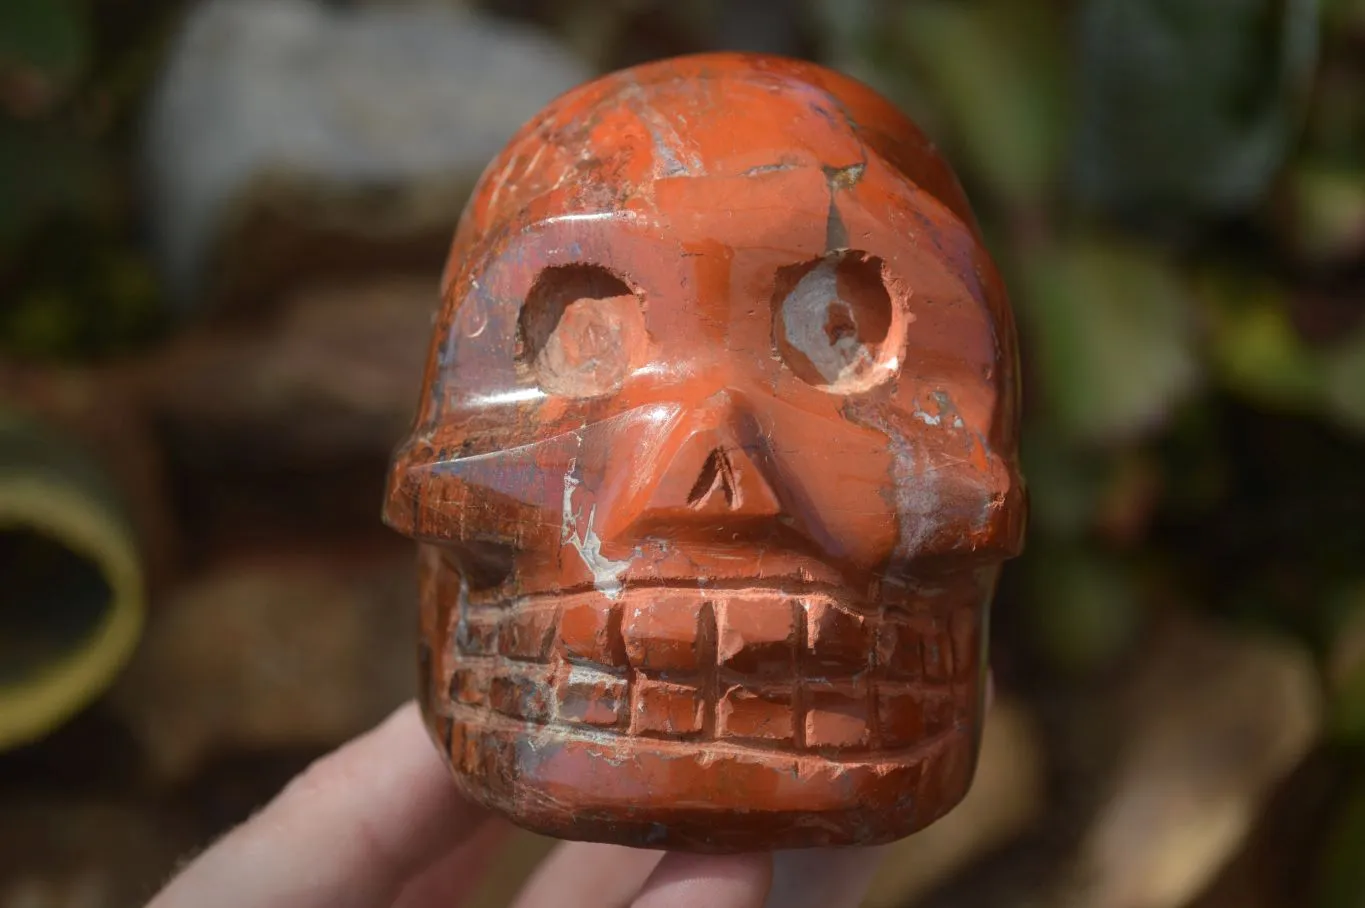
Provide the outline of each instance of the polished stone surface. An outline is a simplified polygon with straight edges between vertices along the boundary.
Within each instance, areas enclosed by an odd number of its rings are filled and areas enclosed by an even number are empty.
[[[384,517],[420,544],[423,711],[464,792],[531,829],[561,837],[713,852],[888,842],[925,827],[959,803],[973,776],[982,725],[988,608],[1002,562],[1021,550],[1026,504],[1017,459],[1019,413],[1015,329],[1006,294],[952,171],[916,127],[863,85],[811,64],[772,57],[718,53],[652,63],[601,78],[554,101],[489,165],[461,222],[449,257],[416,425],[395,455]]]

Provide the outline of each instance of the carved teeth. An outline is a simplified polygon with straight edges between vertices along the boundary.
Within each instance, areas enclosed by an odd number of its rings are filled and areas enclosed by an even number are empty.
[[[814,599],[806,601],[804,611],[806,644],[802,654],[802,661],[808,670],[839,670],[851,666],[866,665],[872,649],[868,623],[864,616],[822,600]]]
[[[591,597],[568,602],[562,608],[559,625],[559,646],[566,659],[611,667],[623,667],[627,664],[625,650],[621,635],[621,612],[619,607],[600,597]]]
[[[715,611],[717,648],[716,659],[720,667],[746,676],[791,674],[793,657],[797,643],[797,623],[792,601],[786,598],[766,595],[753,597],[737,596],[716,602]]]
[[[742,685],[733,685],[722,694],[717,706],[717,737],[722,738],[764,740],[790,746],[795,740],[795,714],[791,689],[771,688],[752,690]]]
[[[696,597],[664,595],[647,604],[624,604],[621,626],[627,660],[633,668],[653,672],[695,672],[702,667],[703,658],[699,646],[701,638],[700,625],[701,609]]]
[[[954,722],[956,705],[953,699],[918,685],[877,684],[875,690],[875,707],[882,745],[891,749],[911,746],[919,741],[948,729]]]
[[[695,687],[640,677],[633,682],[633,701],[631,731],[637,734],[649,734],[670,737],[681,737],[693,735],[702,731],[706,704],[701,690]]]
[[[618,602],[591,593],[527,605],[468,608],[456,628],[457,661],[450,688],[451,703],[465,709],[489,709],[518,720],[610,730],[615,733],[675,740],[728,740],[760,747],[850,752],[907,748],[951,728],[970,704],[972,686],[961,684],[975,665],[971,648],[977,644],[976,623],[955,613],[950,623],[929,614],[869,616],[828,596],[749,591],[721,594],[697,590],[629,592]]]
[[[850,682],[835,683],[827,682],[815,682],[808,685],[805,698],[804,737],[806,745],[813,749],[833,748],[848,749],[861,749],[869,743],[872,733],[871,725],[873,712],[869,699],[869,691],[866,683]]]
[[[628,686],[625,678],[579,666],[573,666],[558,676],[556,686],[557,716],[567,722],[603,727],[615,727],[623,721],[628,703]]]

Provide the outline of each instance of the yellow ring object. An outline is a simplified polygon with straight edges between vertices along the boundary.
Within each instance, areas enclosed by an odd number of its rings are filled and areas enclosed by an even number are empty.
[[[53,617],[89,621],[76,638],[45,654],[33,666],[0,665],[0,751],[41,739],[100,696],[111,685],[138,645],[145,619],[145,582],[135,534],[107,477],[70,442],[10,418],[0,420],[0,534],[32,537],[83,561],[98,574],[106,593],[95,615],[85,618],[73,601],[70,614]],[[17,637],[34,616],[22,614],[25,608],[50,607],[39,601],[27,601],[13,588],[14,576],[0,578],[0,651],[26,643]],[[58,608],[64,604],[59,585],[50,591]]]

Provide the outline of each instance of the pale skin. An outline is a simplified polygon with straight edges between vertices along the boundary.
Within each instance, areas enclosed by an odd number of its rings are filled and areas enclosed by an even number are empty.
[[[460,796],[423,727],[415,704],[409,701],[378,726],[317,761],[285,787],[268,805],[183,867],[146,908],[457,908],[473,894],[512,827]],[[521,890],[511,908],[858,908],[885,853],[879,848],[817,849],[807,851],[711,856],[572,842],[559,843]]]

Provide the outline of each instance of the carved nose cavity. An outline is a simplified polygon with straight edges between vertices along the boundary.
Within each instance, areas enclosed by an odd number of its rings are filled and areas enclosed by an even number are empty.
[[[773,489],[753,456],[728,433],[721,430],[704,430],[695,434],[682,445],[664,473],[650,500],[647,512],[652,518],[691,522],[699,517],[726,518],[750,518],[771,517],[781,513],[781,505]]]
[[[746,486],[752,487],[756,484],[745,474],[755,472],[752,464],[747,462],[737,471],[725,447],[715,447],[708,456],[687,499],[687,506],[695,512],[743,512]]]

